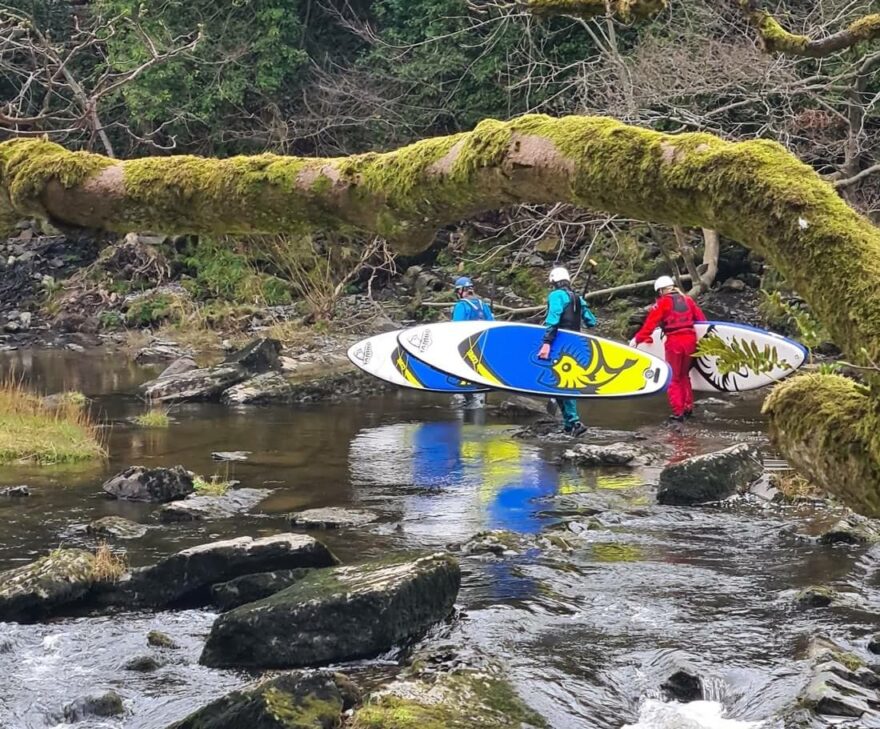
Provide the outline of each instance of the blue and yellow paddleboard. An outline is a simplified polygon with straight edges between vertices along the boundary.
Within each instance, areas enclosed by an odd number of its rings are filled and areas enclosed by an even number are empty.
[[[437,370],[411,355],[398,344],[398,332],[388,332],[361,341],[352,346],[347,353],[349,360],[359,368],[378,378],[399,386],[428,391],[454,393],[483,392],[487,389]]]
[[[623,397],[653,394],[665,390],[670,377],[670,369],[662,359],[626,345],[587,334],[560,331],[553,344],[549,361],[537,358],[545,329],[537,325],[474,321],[470,322],[452,322],[424,325],[400,332],[398,340],[402,348],[425,363],[452,376],[484,386],[538,395],[578,398]]]

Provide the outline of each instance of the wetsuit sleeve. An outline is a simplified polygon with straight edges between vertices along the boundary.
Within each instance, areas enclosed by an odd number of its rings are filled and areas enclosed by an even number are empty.
[[[451,319],[453,321],[465,321],[469,320],[469,307],[465,301],[460,300],[454,306]]]
[[[580,296],[581,314],[584,324],[589,328],[595,327],[597,324],[597,320],[595,316],[588,306],[584,298]]]
[[[692,298],[688,297],[688,300],[690,305],[691,311],[694,321],[699,322],[704,322],[708,320],[705,315],[699,306]]]
[[[550,293],[548,297],[547,314],[544,322],[546,329],[543,339],[544,343],[552,343],[556,336],[562,315],[568,302],[568,296],[564,291],[556,290]]]
[[[669,297],[662,297],[652,307],[649,312],[644,323],[634,337],[637,343],[642,343],[653,339],[651,336],[653,332],[660,324],[663,318]]]

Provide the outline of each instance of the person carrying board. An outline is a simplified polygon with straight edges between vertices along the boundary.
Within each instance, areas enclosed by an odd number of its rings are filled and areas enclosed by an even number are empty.
[[[695,301],[676,287],[672,277],[662,275],[654,283],[657,300],[650,310],[644,323],[629,344],[635,347],[642,343],[653,343],[652,333],[659,325],[665,336],[665,358],[672,372],[667,394],[672,413],[669,419],[671,423],[680,423],[691,416],[693,408],[693,394],[690,378],[690,373],[697,344],[697,337],[694,324],[707,319]]]
[[[546,360],[550,358],[551,347],[559,329],[570,331],[579,332],[582,324],[593,328],[598,322],[582,297],[571,289],[570,273],[563,267],[555,267],[550,271],[549,280],[554,289],[548,294],[547,313],[544,324],[546,329],[542,345],[538,354],[539,359]],[[581,422],[577,408],[577,400],[570,398],[555,398],[563,415],[563,429],[566,434],[577,437],[585,433],[587,429]]]
[[[476,296],[473,282],[468,276],[462,276],[455,280],[455,292],[458,300],[453,309],[451,319],[453,321],[494,321],[494,315],[490,306],[487,302]],[[485,393],[467,393],[463,395],[456,395],[453,399],[454,404],[470,409],[481,408],[485,406]]]

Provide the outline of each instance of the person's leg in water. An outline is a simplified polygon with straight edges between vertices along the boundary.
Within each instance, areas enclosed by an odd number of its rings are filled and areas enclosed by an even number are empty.
[[[575,437],[582,435],[586,430],[585,426],[581,423],[577,407],[577,402],[575,399],[563,398],[555,398],[562,412],[563,418],[563,428],[564,432]]]
[[[692,407],[692,395],[689,378],[691,358],[696,345],[695,335],[681,334],[667,337],[665,347],[665,358],[672,371],[671,379],[667,392],[669,404],[672,410],[671,422],[682,422],[689,405]]]

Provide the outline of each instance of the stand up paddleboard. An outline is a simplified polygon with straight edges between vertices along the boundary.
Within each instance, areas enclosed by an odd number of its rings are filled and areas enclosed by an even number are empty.
[[[487,388],[483,388],[437,370],[412,356],[398,345],[398,331],[381,334],[361,341],[353,345],[347,352],[348,358],[355,366],[380,379],[398,386],[434,392],[457,393],[485,392]]]
[[[553,344],[549,360],[540,360],[537,356],[546,329],[536,325],[473,321],[429,324],[403,331],[397,338],[403,349],[424,362],[455,377],[490,387],[537,395],[573,398],[620,397],[652,394],[664,390],[670,377],[670,368],[661,358],[619,343],[582,333],[560,331]]]
[[[772,370],[760,374],[746,368],[727,374],[722,374],[717,367],[718,358],[704,356],[695,359],[690,375],[692,386],[695,391],[710,392],[731,392],[753,390],[783,379],[797,370],[806,360],[808,352],[801,344],[774,333],[745,325],[721,322],[702,322],[695,325],[698,340],[707,337],[717,337],[729,345],[756,347],[759,352],[766,354],[768,360],[778,364]],[[653,344],[639,344],[639,349],[658,357],[664,357],[664,334],[658,329],[652,334]]]

